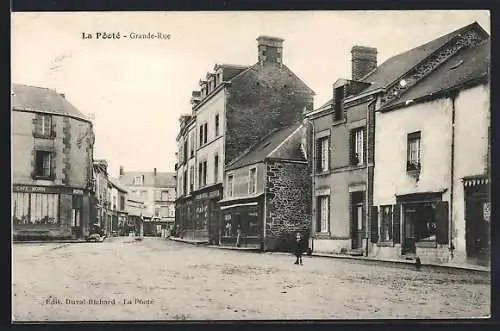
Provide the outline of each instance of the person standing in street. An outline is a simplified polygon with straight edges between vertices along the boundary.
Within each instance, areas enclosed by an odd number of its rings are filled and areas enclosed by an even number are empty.
[[[294,264],[298,264],[303,265],[302,261],[303,247],[303,241],[302,236],[300,232],[298,232],[296,233],[295,242],[295,252],[296,260]]]

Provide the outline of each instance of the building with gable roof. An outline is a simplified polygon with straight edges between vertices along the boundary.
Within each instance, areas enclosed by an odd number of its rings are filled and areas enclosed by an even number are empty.
[[[308,238],[310,229],[311,184],[309,173],[308,164],[303,146],[305,133],[305,128],[302,123],[298,122],[286,128],[273,131],[226,166],[224,191],[223,198],[219,203],[222,215],[219,227],[219,245],[235,245],[237,241],[240,246],[257,248],[267,251],[289,251],[296,232],[301,232],[304,238]],[[241,234],[238,240],[238,228]]]
[[[449,261],[455,251],[458,232],[449,225],[455,217],[451,209],[446,206],[452,195],[456,194],[450,181],[457,166],[448,162],[437,167],[431,160],[427,163],[429,179],[441,176],[449,179],[440,188],[428,187],[431,192],[423,192],[425,185],[419,184],[420,162],[412,162],[416,154],[411,154],[411,161],[406,162],[406,150],[413,150],[416,145],[403,146],[395,135],[404,134],[411,120],[405,121],[402,116],[392,122],[381,120],[391,115],[382,115],[387,108],[410,104],[415,101],[412,97],[406,100],[412,93],[434,95],[442,88],[474,76],[467,74],[473,66],[463,72],[463,78],[448,81],[451,77],[448,71],[440,76],[439,72],[454,66],[466,52],[480,53],[481,46],[489,36],[476,22],[389,59],[377,66],[377,50],[371,47],[355,46],[352,50],[352,79],[338,79],[332,89],[333,98],[323,105],[307,114],[312,146],[311,153],[314,164],[312,168],[313,182],[313,250],[319,252],[381,255],[383,245],[396,247],[397,257],[407,258],[409,251],[400,246],[415,246],[410,242],[415,239],[405,235],[413,230],[404,231],[411,222],[405,220],[403,204],[396,199],[426,199],[425,193],[433,199],[434,219],[439,219],[440,225],[431,250],[415,250],[417,255],[421,252],[426,261]],[[429,127],[430,137],[436,137],[431,142],[450,151],[455,139],[445,133],[453,131],[450,116],[445,123],[418,114],[419,118],[435,128]],[[386,205],[391,204],[391,230],[381,229],[380,213],[378,208],[380,204]],[[404,174],[400,174],[400,155],[405,155]],[[387,243],[378,243],[381,232],[387,239],[391,235]],[[415,130],[415,135],[406,137],[410,141],[421,139]],[[401,180],[408,186],[396,189],[396,183]],[[417,192],[424,194],[419,197],[410,195]],[[444,135],[442,140],[438,139],[438,132]],[[481,122],[482,132],[486,132]],[[455,158],[450,153],[448,159]],[[478,81],[474,77],[469,81]],[[407,112],[392,112],[401,114]]]
[[[63,94],[51,89],[18,84],[13,84],[11,93],[12,143],[12,177],[13,183],[12,206],[13,236],[14,240],[33,239],[55,239],[82,238],[88,235],[90,219],[90,197],[93,190],[93,156],[94,136],[92,122],[69,102]]]
[[[177,185],[176,222],[183,229],[184,238],[218,242],[218,223],[220,219],[220,209],[217,203],[222,197],[224,167],[248,148],[273,130],[287,127],[302,119],[304,108],[312,109],[314,92],[283,63],[283,39],[261,35],[257,40],[257,63],[250,66],[219,64],[200,81],[200,90],[192,92],[192,106],[191,113],[181,117],[180,131],[177,137],[178,148],[176,169],[178,181]]]

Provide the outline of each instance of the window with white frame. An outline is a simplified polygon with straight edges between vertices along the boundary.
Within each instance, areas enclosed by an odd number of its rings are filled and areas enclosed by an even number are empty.
[[[143,181],[144,177],[141,175],[142,176],[138,176],[134,177],[133,182],[134,185],[143,185]]]
[[[251,194],[256,193],[257,172],[257,168],[251,168],[249,171],[249,188],[248,193]]]
[[[329,231],[329,220],[330,216],[329,209],[329,203],[330,197],[327,195],[322,195],[324,196],[319,196],[317,200],[318,205],[317,208],[317,227],[316,232],[323,233],[328,233]]]
[[[42,136],[50,136],[52,133],[52,116],[47,114],[42,114],[38,113],[37,115],[36,113],[35,127],[35,131],[37,135]]]
[[[329,138],[328,136],[326,137],[319,138],[317,142],[318,146],[318,171],[323,172],[328,171],[329,169]]]
[[[421,164],[420,153],[421,155],[421,135],[420,130],[419,132],[409,133],[407,139],[407,149],[408,153],[407,158],[407,171],[420,170]]]
[[[234,193],[234,175],[230,174],[227,178],[227,193],[228,197],[232,197]]]

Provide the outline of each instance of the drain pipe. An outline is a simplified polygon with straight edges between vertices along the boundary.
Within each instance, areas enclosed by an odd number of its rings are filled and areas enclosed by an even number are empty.
[[[451,100],[452,112],[451,150],[451,169],[450,173],[451,177],[450,192],[450,208],[449,215],[450,219],[449,230],[449,249],[452,261],[454,257],[454,250],[455,248],[453,244],[453,232],[454,224],[453,220],[454,192],[454,172],[455,150],[455,112],[456,114],[455,106],[457,94],[455,90],[450,96]]]
[[[306,119],[306,123],[310,125],[312,130],[311,149],[312,158],[311,156],[312,177],[311,180],[312,180],[311,191],[311,218],[310,237],[309,235],[310,241],[311,255],[314,250],[314,244],[315,224],[314,220],[312,207],[314,204],[315,195],[314,197],[315,187],[315,128],[312,119]],[[316,208],[317,210],[317,205]]]
[[[375,120],[375,112],[376,98],[368,103],[367,107],[366,124],[366,149],[366,170],[367,176],[365,205],[366,207],[366,214],[367,219],[365,223],[366,227],[365,231],[366,235],[365,256],[369,256],[369,247],[371,239],[371,215],[372,198],[370,200],[370,196],[373,192],[372,186],[373,178],[370,178],[370,163],[369,150],[370,142],[369,138],[371,133],[370,129],[371,119],[373,116],[373,123]],[[373,125],[374,130],[376,125]],[[373,112],[371,111],[373,106]],[[374,151],[373,149],[372,155]]]

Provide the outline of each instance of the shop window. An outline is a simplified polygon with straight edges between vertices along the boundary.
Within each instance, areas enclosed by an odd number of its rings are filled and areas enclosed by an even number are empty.
[[[52,117],[51,115],[43,114],[36,114],[35,125],[35,132],[36,136],[47,137],[48,137],[52,135]]]
[[[381,219],[380,228],[380,241],[383,242],[388,242],[392,241],[393,236],[392,221],[393,213],[392,209],[392,205],[386,205],[380,207],[380,221]]]
[[[365,164],[366,152],[366,142],[365,138],[366,134],[366,128],[358,128],[351,131],[351,154],[350,152],[351,158],[351,165],[359,166]]]
[[[36,159],[35,166],[35,176],[38,177],[42,177],[47,178],[51,177],[51,171],[52,161],[51,152],[47,151],[36,151],[36,156],[35,154]]]
[[[420,157],[421,153],[421,133],[419,132],[409,133],[407,139],[407,149],[408,153],[407,158],[407,171],[419,171],[421,168],[421,161]]]
[[[436,202],[430,202],[406,204],[404,207],[404,234],[406,239],[411,239],[418,243],[433,243],[446,244],[448,241],[448,206],[446,201],[438,201]]]
[[[257,172],[257,168],[253,168],[249,170],[249,188],[248,193],[251,194],[256,193]]]
[[[328,233],[329,231],[329,219],[330,215],[329,210],[329,200],[330,200],[329,196],[319,196],[317,202],[317,231],[315,232],[324,233]]]
[[[234,176],[232,175],[228,175],[227,180],[227,195],[228,197],[232,197],[234,193],[233,191],[234,189]]]
[[[59,194],[46,194],[24,193],[16,193],[13,194],[13,220],[14,224],[58,224],[59,198]]]
[[[320,172],[325,172],[329,170],[329,152],[329,137],[324,137],[317,140],[318,153],[317,162],[317,170]]]

